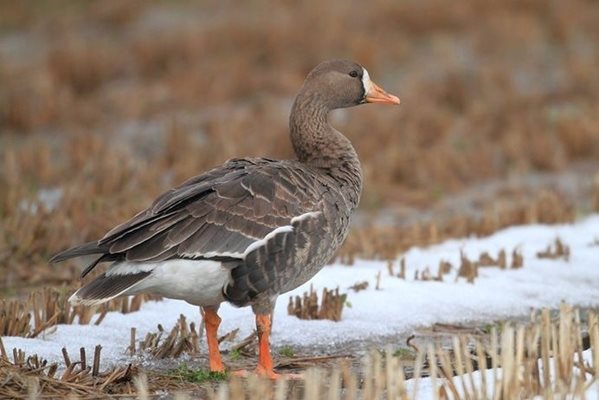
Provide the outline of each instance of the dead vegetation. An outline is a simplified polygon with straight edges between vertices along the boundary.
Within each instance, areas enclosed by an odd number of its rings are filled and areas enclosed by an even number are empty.
[[[356,258],[378,258],[394,260],[398,254],[414,246],[425,246],[439,243],[450,238],[477,236],[486,236],[506,227],[517,225],[541,223],[547,224],[572,222],[574,218],[572,205],[556,192],[543,190],[536,195],[532,201],[515,201],[509,205],[505,203],[501,206],[491,207],[480,216],[464,215],[458,215],[425,223],[414,223],[394,226],[378,225],[359,227],[351,231],[345,244],[340,253],[340,260],[351,265]]]
[[[356,292],[357,292],[368,289],[369,283],[368,281],[361,281],[363,282],[358,282],[348,288]]]
[[[595,314],[588,314],[589,331],[582,332],[579,313],[566,305],[562,305],[558,319],[552,321],[548,309],[533,316],[533,323],[528,325],[503,324],[500,334],[494,327],[488,341],[484,342],[472,336],[464,335],[454,336],[452,346],[447,347],[431,344],[417,351],[415,360],[406,361],[396,357],[390,349],[383,355],[377,352],[370,354],[364,361],[362,373],[358,376],[345,366],[331,371],[314,370],[306,372],[303,394],[292,390],[293,386],[280,381],[275,385],[265,381],[256,380],[245,383],[234,379],[219,389],[213,398],[237,399],[246,398],[264,398],[281,399],[285,398],[324,399],[354,398],[373,399],[418,399],[424,376],[432,383],[434,398],[443,399],[540,398],[549,399],[570,394],[578,397],[597,384],[596,367],[598,362],[599,331]],[[582,350],[592,350],[592,356],[583,359]],[[246,385],[243,391],[238,389],[241,384]],[[343,396],[339,392],[343,387]]]
[[[549,245],[544,251],[537,252],[537,257],[540,258],[557,259],[561,258],[565,260],[565,261],[569,261],[570,255],[570,248],[565,244],[561,241],[558,236],[555,241],[553,246]]]
[[[502,269],[507,269],[506,253],[505,249],[501,249],[498,253],[496,258],[491,257],[488,252],[484,252],[479,255],[479,259],[477,263],[479,267],[492,267],[496,266]],[[512,254],[514,260],[515,249]]]
[[[0,227],[0,289],[21,291],[28,285],[73,283],[81,266],[73,263],[50,267],[46,263],[51,253],[98,236],[137,212],[165,189],[228,158],[241,155],[292,156],[286,133],[288,103],[311,67],[326,57],[352,57],[364,63],[384,86],[406,99],[395,113],[364,107],[343,115],[334,123],[353,140],[364,164],[365,188],[361,210],[398,207],[429,208],[476,185],[534,173],[557,174],[579,164],[592,163],[580,172],[581,194],[563,193],[552,184],[534,186],[525,197],[521,186],[502,189],[476,205],[481,215],[470,216],[468,210],[449,214],[453,218],[428,224],[395,224],[387,228],[361,226],[352,232],[341,254],[347,261],[357,257],[389,258],[410,245],[436,242],[450,236],[485,235],[503,227],[526,222],[564,223],[573,219],[576,207],[599,211],[596,161],[599,157],[597,97],[599,92],[594,75],[598,58],[591,39],[597,32],[598,8],[592,2],[577,0],[570,4],[536,2],[496,4],[475,0],[456,6],[435,0],[402,4],[376,1],[363,11],[337,0],[323,4],[316,2],[275,4],[269,15],[251,4],[235,5],[135,3],[134,7],[115,2],[64,5],[59,12],[45,7],[0,5],[2,46],[0,76]],[[522,43],[534,51],[523,53]]]
[[[342,311],[347,299],[347,294],[339,294],[339,288],[331,289],[323,288],[320,304],[317,294],[310,285],[310,291],[304,293],[302,297],[298,296],[294,298],[290,296],[287,310],[289,315],[294,315],[299,318],[308,320],[323,319],[327,319],[335,321],[341,320]]]
[[[479,254],[478,259],[471,259],[465,254],[463,250],[460,251],[460,261],[454,281],[457,282],[460,278],[464,278],[467,282],[473,284],[478,276],[480,268],[498,268],[502,270],[511,269],[518,269],[524,267],[524,259],[520,247],[515,247],[511,252],[509,265],[506,249],[500,249],[495,257],[484,251]],[[433,275],[429,266],[414,269],[414,280],[443,282],[445,275],[449,274],[452,270],[454,266],[448,261],[442,259],[439,263],[436,274]],[[569,262],[570,252],[569,246],[565,245],[559,238],[556,238],[553,244],[548,245],[545,250],[537,252],[537,258],[557,259],[561,258]],[[395,274],[392,262],[388,267],[390,276],[394,276],[406,280],[406,264],[405,257],[400,258],[400,269],[399,273]],[[356,290],[357,284],[349,288]]]
[[[500,327],[493,326],[487,336],[465,330],[455,330],[450,346],[430,343],[414,348],[415,355],[406,359],[395,355],[391,348],[384,352],[373,352],[364,358],[361,371],[357,372],[344,362],[328,370],[309,368],[304,374],[304,378],[300,384],[281,380],[275,383],[252,376],[242,379],[232,376],[228,381],[217,386],[211,383],[185,384],[172,376],[158,375],[138,375],[135,367],[129,366],[102,373],[97,366],[96,355],[90,366],[85,362],[85,352],[75,363],[65,354],[66,370],[61,374],[53,366],[34,356],[28,357],[16,349],[11,362],[6,351],[2,350],[0,377],[6,384],[0,387],[0,395],[15,398],[75,394],[83,398],[112,394],[147,399],[149,395],[159,389],[184,399],[194,397],[237,400],[242,399],[333,399],[348,398],[417,400],[427,386],[432,385],[433,396],[438,399],[554,398],[568,397],[583,398],[584,393],[598,384],[596,374],[599,367],[599,322],[594,312],[583,315],[564,303],[555,319],[548,310],[533,313],[530,324],[503,323]],[[137,375],[134,387],[129,381]],[[285,362],[294,363],[293,357]]]
[[[135,328],[131,328],[131,344],[128,350],[131,355],[141,352],[147,352],[157,359],[168,358],[177,358],[184,354],[199,354],[199,336],[194,322],[191,322],[188,326],[185,316],[180,315],[179,319],[169,334],[166,333],[162,325],[158,325],[158,332],[150,332],[136,347],[136,341]]]
[[[99,314],[94,323],[99,326],[108,311],[119,311],[125,314],[131,312],[138,311],[144,302],[150,300],[160,300],[159,296],[143,294],[116,299],[97,307],[72,306],[68,301],[71,291],[66,289],[46,288],[32,292],[26,300],[16,299],[0,299],[0,335],[12,336],[35,337],[47,329],[58,324],[89,324],[94,316]]]
[[[0,397],[14,399],[27,397],[35,399],[40,396],[49,397],[76,396],[80,398],[89,398],[112,393],[127,394],[133,394],[132,388],[129,383],[137,373],[137,368],[130,365],[100,372],[100,363],[101,345],[96,346],[92,362],[88,364],[85,349],[81,348],[79,361],[72,360],[65,348],[63,348],[64,366],[60,372],[58,363],[49,363],[35,355],[27,355],[22,349],[12,349],[12,361],[4,348],[0,339],[0,390]]]
[[[478,263],[470,261],[465,255],[462,250],[460,253],[460,268],[458,269],[458,273],[456,277],[456,282],[459,277],[465,277],[468,283],[474,283],[474,281],[478,276]]]

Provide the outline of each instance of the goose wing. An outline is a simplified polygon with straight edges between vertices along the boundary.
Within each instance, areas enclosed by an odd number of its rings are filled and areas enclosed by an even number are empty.
[[[232,160],[223,165],[191,179],[158,197],[150,207],[110,231],[99,241],[85,244],[58,254],[50,261],[58,261],[86,254],[101,254],[99,258],[84,271],[83,276],[93,269],[98,262],[120,260],[146,262],[158,261],[174,258],[209,259],[223,260],[244,258],[247,252],[254,249],[275,233],[291,229],[293,220],[317,212],[327,186],[311,178],[312,174],[301,164],[259,158]]]

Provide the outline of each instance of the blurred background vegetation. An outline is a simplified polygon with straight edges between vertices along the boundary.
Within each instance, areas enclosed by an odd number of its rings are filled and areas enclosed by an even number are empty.
[[[509,0],[498,2],[475,0],[451,2],[441,0],[303,1],[100,1],[0,1],[0,277],[0,290],[7,292],[43,282],[65,283],[77,278],[78,265],[47,266],[48,256],[63,248],[102,236],[109,229],[148,205],[162,191],[229,158],[243,156],[293,157],[286,130],[289,107],[307,72],[323,59],[351,58],[368,68],[374,81],[403,100],[399,108],[365,106],[334,113],[333,124],[351,139],[362,159],[366,182],[360,213],[343,255],[391,257],[408,245],[435,242],[449,235],[486,234],[502,226],[526,222],[562,222],[599,208],[599,3],[594,0]]]

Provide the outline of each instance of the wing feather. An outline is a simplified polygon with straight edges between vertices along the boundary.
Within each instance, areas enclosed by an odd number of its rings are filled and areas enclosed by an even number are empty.
[[[175,257],[204,258],[208,257],[221,258],[235,257],[243,259],[245,250],[252,244],[262,240],[278,228],[290,226],[294,217],[319,209],[323,194],[327,189],[326,182],[316,181],[314,177],[320,175],[310,171],[308,166],[292,161],[275,161],[267,159],[237,159],[189,180],[178,187],[164,193],[148,208],[106,234],[97,244],[97,249],[86,249],[86,253],[109,254],[108,260],[118,256],[129,261],[157,261]]]
[[[178,212],[164,218],[155,219],[155,222],[148,224],[146,229],[142,229],[138,228],[130,231],[126,234],[121,235],[118,241],[115,241],[113,245],[111,245],[110,250],[113,253],[117,253],[124,252],[150,239],[160,233],[166,230],[172,230],[183,222],[185,222],[186,214],[181,212]]]

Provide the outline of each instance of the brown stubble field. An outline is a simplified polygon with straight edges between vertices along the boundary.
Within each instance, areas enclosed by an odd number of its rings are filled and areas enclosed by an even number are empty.
[[[0,11],[0,184],[0,265],[2,290],[31,285],[49,279],[58,283],[70,281],[76,274],[67,264],[49,270],[45,261],[54,251],[94,238],[147,205],[159,192],[229,158],[242,155],[281,157],[293,156],[286,133],[289,104],[307,72],[321,60],[334,57],[354,58],[369,68],[374,79],[403,100],[399,108],[362,107],[334,115],[335,125],[352,139],[363,161],[366,184],[361,206],[364,214],[343,252],[371,256],[389,256],[414,243],[439,240],[451,234],[484,233],[513,223],[570,221],[577,213],[599,209],[597,178],[599,151],[599,81],[595,79],[598,66],[599,8],[593,1],[515,1],[496,3],[469,1],[454,4],[433,0],[400,2],[373,1],[367,6],[341,1],[259,3],[128,2],[108,1],[83,3],[63,1],[2,3]],[[40,205],[31,213],[32,204],[51,196],[60,198],[55,207]],[[367,215],[383,211],[384,226],[375,225]],[[442,210],[429,220],[422,211]],[[373,245],[364,244],[364,237],[372,238]],[[449,207],[451,219],[442,213]]]
[[[76,286],[81,265],[75,261],[51,267],[46,261],[52,253],[98,236],[146,206],[162,191],[229,158],[241,156],[292,157],[287,135],[287,115],[294,95],[309,70],[321,60],[337,57],[352,58],[368,68],[374,81],[403,100],[397,109],[366,106],[334,114],[334,125],[351,138],[362,160],[366,182],[360,212],[340,257],[348,263],[358,256],[393,259],[410,245],[434,243],[448,237],[490,233],[504,226],[530,222],[564,222],[599,209],[599,78],[599,5],[593,0],[555,1],[403,1],[207,2],[173,1],[46,1],[0,2],[0,297],[26,299],[29,292],[48,286],[66,288]]]

